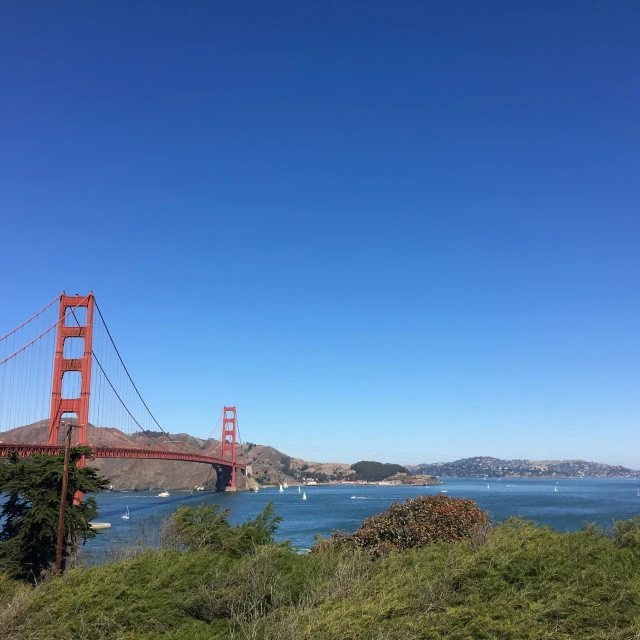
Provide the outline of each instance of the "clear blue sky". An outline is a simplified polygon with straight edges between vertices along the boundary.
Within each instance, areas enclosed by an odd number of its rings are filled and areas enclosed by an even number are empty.
[[[410,463],[475,455],[539,458],[577,457],[640,466],[640,3],[602,2],[166,2],[5,2],[0,10],[0,266],[0,329],[9,330],[65,288],[69,294],[93,289],[135,379],[164,428],[207,436],[225,402],[237,404],[243,439],[272,445],[308,459],[355,461],[364,458]]]

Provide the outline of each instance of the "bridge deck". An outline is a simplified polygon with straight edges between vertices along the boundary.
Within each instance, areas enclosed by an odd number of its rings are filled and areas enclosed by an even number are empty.
[[[215,465],[231,467],[231,461],[203,455],[165,450],[158,450],[118,447],[103,447],[97,446],[92,448],[92,458],[127,458],[172,460],[203,463]],[[64,445],[50,445],[7,443],[0,443],[0,458],[7,458],[11,452],[17,452],[19,457],[28,457],[32,455],[55,455],[64,449]],[[246,465],[236,464],[237,469],[246,469]]]

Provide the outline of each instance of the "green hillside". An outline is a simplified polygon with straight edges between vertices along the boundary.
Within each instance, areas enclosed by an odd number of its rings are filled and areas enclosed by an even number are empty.
[[[626,640],[640,637],[640,530],[635,522],[620,523],[609,533],[590,527],[578,533],[563,534],[514,519],[505,524],[455,542],[438,542],[378,556],[367,551],[332,545],[308,555],[298,555],[286,545],[262,544],[264,529],[258,518],[243,529],[224,524],[224,514],[182,514],[182,525],[169,527],[167,548],[96,567],[72,569],[62,578],[50,579],[34,589],[0,576],[0,639],[5,640],[74,640],[98,638],[120,640],[196,640],[200,639],[327,640],[495,639]],[[214,518],[219,535],[200,537],[197,528],[183,538],[185,522],[211,522]]]

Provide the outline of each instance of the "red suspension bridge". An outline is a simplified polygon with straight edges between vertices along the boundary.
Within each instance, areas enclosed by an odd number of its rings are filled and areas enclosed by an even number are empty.
[[[124,363],[93,294],[69,296],[63,292],[40,311],[0,339],[0,459],[15,452],[22,457],[38,454],[56,454],[64,447],[65,423],[78,425],[73,431],[76,444],[91,446],[93,458],[133,458],[175,460],[213,465],[217,472],[219,490],[235,490],[237,471],[246,471],[239,438],[236,408],[224,406],[222,414],[220,438],[209,438],[206,447],[196,451],[175,439],[162,428],[140,393]]]

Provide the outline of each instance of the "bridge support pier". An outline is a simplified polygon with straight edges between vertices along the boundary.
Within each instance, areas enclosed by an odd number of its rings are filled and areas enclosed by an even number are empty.
[[[216,492],[232,491],[236,491],[235,478],[235,468],[221,465],[214,465],[217,474],[216,487]]]

